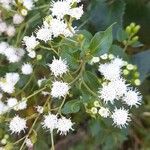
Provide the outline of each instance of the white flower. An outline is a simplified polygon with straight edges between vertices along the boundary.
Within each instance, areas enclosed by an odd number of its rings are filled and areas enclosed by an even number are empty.
[[[84,12],[83,11],[83,4],[82,6],[75,8],[70,9],[69,14],[69,15],[77,20],[80,19]]]
[[[122,59],[117,57],[118,58],[113,59],[112,62],[112,63],[120,68],[124,66],[125,63],[124,62]]]
[[[104,60],[108,59],[108,54],[104,54],[99,57]]]
[[[102,73],[103,76],[104,74],[105,79],[109,80],[112,81],[110,80],[115,80],[119,78],[121,74],[121,72],[120,67],[116,66],[115,64],[111,62],[112,63],[108,63],[100,65],[98,70]]]
[[[52,33],[50,29],[46,27],[41,27],[41,28],[37,30],[36,34],[36,38],[45,42],[46,42],[52,39]],[[55,26],[56,29],[58,26]]]
[[[20,77],[18,73],[6,73],[5,79],[6,77],[6,82],[10,83],[10,84],[14,85],[19,81]]]
[[[20,132],[25,130],[27,128],[26,124],[26,120],[22,118],[21,119],[18,115],[16,116],[10,121],[9,128],[13,135],[13,133],[15,133],[19,134]]]
[[[39,43],[36,39],[35,36],[31,35],[33,36],[28,37],[30,36],[25,36],[23,39],[24,43],[26,46],[27,51],[29,52],[35,48]]]
[[[117,94],[116,96],[116,91],[113,86],[112,87],[109,83],[108,85],[104,85],[99,91],[99,95],[100,93],[99,98],[103,100],[104,100],[105,103],[108,103],[110,101],[112,104],[116,98]]]
[[[10,108],[15,110],[18,103],[17,99],[15,98],[9,98],[7,101],[7,106]]]
[[[101,60],[100,59],[99,57],[93,57],[91,61],[90,62],[91,65],[95,64],[93,63],[97,63]]]
[[[1,92],[0,95],[0,100],[1,100],[3,96]]]
[[[69,90],[70,87],[69,87],[68,83],[67,83],[60,81],[55,81],[54,83],[53,81],[51,92],[52,97],[54,98],[58,98],[63,97],[67,94],[68,94]]]
[[[21,69],[23,74],[28,75],[32,73],[33,71],[32,65],[28,63],[24,64],[23,64]]]
[[[13,84],[12,86],[9,82],[4,81],[6,82],[3,81],[0,81],[0,86],[1,90],[5,92],[10,94],[13,93],[15,88]]]
[[[39,79],[37,82],[39,87],[41,87],[42,83],[42,82],[46,80],[45,76],[44,78]]]
[[[116,108],[113,113],[112,116],[112,117],[114,124],[120,128],[125,127],[128,123],[129,120],[130,122],[129,113],[128,115],[128,110],[126,110],[123,108],[118,109]]]
[[[44,110],[45,109],[41,106],[37,106],[36,108],[38,113],[42,114]]]
[[[0,20],[0,33],[2,33],[6,31],[7,31],[7,24],[5,22],[1,22]]]
[[[57,2],[53,1],[52,0],[50,11],[51,9],[52,15],[53,16],[54,16],[58,18],[59,19],[63,19],[64,16],[69,13],[70,9],[71,8],[70,3],[66,2],[68,1],[63,0],[61,1],[55,1]]]
[[[34,6],[33,0],[23,0],[23,5],[29,10],[31,10]]]
[[[132,106],[130,107],[134,106],[139,107],[137,106],[141,104],[142,97],[138,91],[136,90],[129,90],[125,95],[123,98],[123,101],[125,101],[127,105]]]
[[[17,110],[23,110],[27,108],[27,100],[22,99],[24,100],[20,101],[19,101],[17,105],[15,110],[19,111]]]
[[[29,149],[33,148],[33,143],[32,142],[29,138],[25,140],[26,145]]]
[[[6,33],[9,37],[13,37],[15,35],[16,31],[15,27],[11,25],[10,24],[7,28]]]
[[[44,128],[48,128],[50,131],[51,132],[55,129],[56,129],[58,121],[57,116],[57,115],[52,114],[48,113],[50,114],[44,116],[44,122],[43,120],[42,124]]]
[[[54,37],[57,37],[62,34],[63,36],[64,34],[64,33],[67,28],[67,24],[63,22],[65,21],[53,18],[52,20],[51,18],[50,24],[50,28],[52,33]]]
[[[35,58],[36,56],[35,50],[34,52],[33,50],[29,52],[28,55],[30,58]]]
[[[9,44],[5,42],[1,42],[0,45],[0,54],[4,54],[6,49],[8,48]]]
[[[127,90],[127,86],[129,85],[126,85],[124,80],[120,78],[121,79],[115,80],[109,83],[110,86],[112,86],[112,89],[113,87],[116,92],[117,98],[121,98],[125,93],[126,95]]]
[[[108,108],[101,107],[98,112],[102,117],[107,118],[110,114],[110,112]]]
[[[73,124],[70,119],[71,118],[68,119],[64,117],[63,117],[59,119],[58,118],[57,129],[58,129],[57,132],[60,132],[60,135],[66,135],[68,131],[69,133],[69,130],[73,130],[72,125],[73,127]]]
[[[0,115],[1,115],[5,112],[7,112],[8,108],[4,103],[0,101]]]
[[[50,69],[54,75],[55,77],[60,76],[61,76],[68,71],[68,66],[66,61],[62,59],[61,60],[61,56],[59,59],[56,59],[55,56],[51,64],[47,65],[51,68]]]
[[[22,23],[24,21],[24,17],[19,14],[16,13],[13,17],[13,23],[17,25]]]
[[[42,91],[41,93],[43,96],[47,96],[51,94],[51,93],[46,91]]]
[[[4,52],[5,57],[6,56],[10,63],[14,63],[20,61],[24,54],[24,50],[22,49],[18,49],[11,46],[10,46],[6,48]]]
[[[20,78],[18,73],[7,73],[5,76],[5,78],[2,78],[0,81],[0,86],[1,90],[5,92],[10,94],[14,92],[15,87],[14,87],[17,82],[18,82]]]

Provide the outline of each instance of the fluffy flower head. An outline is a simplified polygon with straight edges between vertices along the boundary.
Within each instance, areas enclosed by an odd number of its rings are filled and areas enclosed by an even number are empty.
[[[22,118],[18,117],[20,116],[16,116],[10,121],[9,128],[12,133],[14,133],[19,134],[20,132],[25,130],[27,128],[26,124],[26,120]]]

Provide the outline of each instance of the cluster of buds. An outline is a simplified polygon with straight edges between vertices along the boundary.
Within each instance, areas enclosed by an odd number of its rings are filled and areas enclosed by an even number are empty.
[[[127,39],[123,41],[123,44],[126,45],[132,45],[136,43],[139,39],[140,38],[136,35],[140,29],[140,26],[135,24],[136,23],[131,23],[130,25],[126,27],[125,31],[127,35]]]

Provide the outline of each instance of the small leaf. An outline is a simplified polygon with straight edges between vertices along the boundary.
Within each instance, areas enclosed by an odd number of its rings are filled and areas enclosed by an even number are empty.
[[[99,87],[99,82],[97,76],[93,73],[89,71],[86,71],[83,76],[83,78],[85,82],[92,91],[97,92],[97,91]]]
[[[79,111],[80,109],[80,107],[81,101],[76,99],[77,100],[72,100],[67,102],[62,109],[62,113],[65,114],[75,113]]]
[[[95,34],[91,41],[89,48],[92,55],[100,56],[101,55],[107,52],[108,52],[108,51],[112,44],[113,39],[112,34],[112,29],[113,25],[112,25],[104,31],[101,31]]]

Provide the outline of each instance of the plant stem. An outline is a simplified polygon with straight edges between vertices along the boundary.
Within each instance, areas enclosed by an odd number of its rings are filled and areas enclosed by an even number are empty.
[[[55,150],[54,142],[53,131],[51,131],[51,141],[52,147],[51,145],[51,150]]]
[[[59,55],[57,51],[55,49],[47,47],[40,45],[40,49],[41,48],[52,51],[56,54]]]

